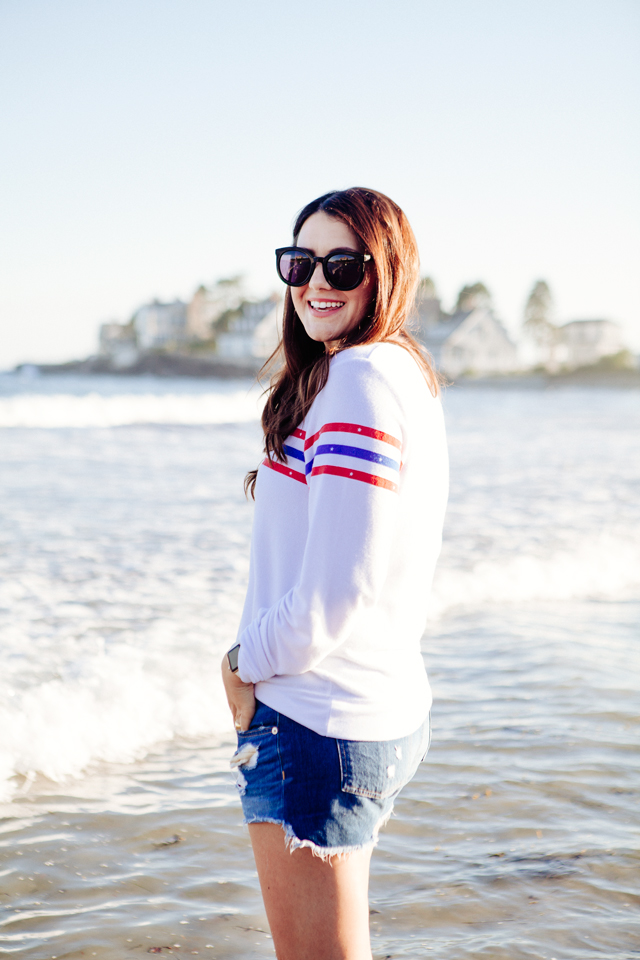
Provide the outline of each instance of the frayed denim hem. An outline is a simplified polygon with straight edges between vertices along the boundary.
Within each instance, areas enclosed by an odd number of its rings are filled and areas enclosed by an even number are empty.
[[[334,858],[345,858],[354,853],[374,848],[378,841],[377,836],[366,843],[350,846],[322,847],[309,840],[300,840],[293,832],[289,826],[282,824],[285,831],[285,843],[291,853],[298,849],[307,848],[311,850],[313,856],[318,858],[325,862]]]
[[[284,821],[272,818],[257,816],[242,821],[247,825],[258,823],[272,823],[281,827],[285,834],[285,845],[291,854],[298,849],[307,848],[311,850],[313,856],[318,858],[325,862],[335,857],[344,858],[353,853],[375,848],[379,839],[379,830],[387,823],[393,812],[393,808],[379,820],[374,829],[373,835],[370,840],[360,844],[347,846],[323,847],[307,839],[300,840],[295,834],[291,826]]]

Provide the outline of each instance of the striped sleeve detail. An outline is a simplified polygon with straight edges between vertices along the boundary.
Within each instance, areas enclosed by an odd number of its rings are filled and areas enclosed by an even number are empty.
[[[282,447],[286,457],[286,463],[282,463],[277,460],[266,457],[263,463],[278,473],[306,484],[304,443],[306,434],[302,429],[296,429],[287,439]]]
[[[262,463],[276,472],[306,484],[306,479],[304,473],[292,469],[288,466],[279,462],[266,457]]]
[[[312,471],[312,476],[326,474],[348,478],[367,483],[397,492],[398,485],[387,479],[374,474],[367,473],[360,471],[348,470],[347,468],[335,466],[328,464],[314,467]]]
[[[326,474],[355,480],[397,492],[401,465],[399,453],[401,442],[392,435],[363,425],[347,423],[327,423],[305,442],[306,464],[305,468],[307,475],[312,477]]]
[[[305,450],[309,449],[316,442],[320,435],[326,432],[332,432],[353,433],[381,441],[397,448],[401,450],[401,441],[389,434],[383,432],[363,425],[341,422],[324,424],[315,434],[305,440]]]
[[[287,456],[304,462],[304,451],[296,448],[288,444],[284,444],[283,449]]]
[[[397,461],[376,451],[364,448],[339,444],[321,444],[315,449],[314,459],[324,455],[332,454],[364,460],[383,465],[393,470],[399,470],[399,465]]]

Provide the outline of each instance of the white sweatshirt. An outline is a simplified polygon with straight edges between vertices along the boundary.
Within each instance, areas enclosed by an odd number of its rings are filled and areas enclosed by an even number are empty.
[[[256,684],[256,697],[275,710],[322,735],[353,740],[387,740],[410,734],[426,717],[431,705],[431,693],[420,650],[432,577],[439,550],[448,488],[448,463],[442,411],[411,354],[398,345],[386,343],[349,348],[332,358],[328,380],[302,423],[285,444],[287,464],[265,459],[258,472],[249,584],[239,635],[239,676]]]

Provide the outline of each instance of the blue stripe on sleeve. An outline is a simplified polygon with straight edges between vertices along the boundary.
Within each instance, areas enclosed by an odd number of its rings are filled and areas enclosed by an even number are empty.
[[[283,450],[288,456],[299,460],[304,461],[304,452],[302,451],[287,445],[283,445]]]
[[[338,455],[358,458],[379,464],[399,472],[400,465],[397,461],[376,452],[361,448],[348,446],[337,444],[326,444],[317,447],[315,453],[316,458],[321,455],[333,453]]]

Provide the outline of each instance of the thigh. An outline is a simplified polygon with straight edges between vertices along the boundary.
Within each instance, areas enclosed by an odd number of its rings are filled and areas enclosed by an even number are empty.
[[[285,833],[279,825],[266,823],[255,823],[248,825],[264,901],[278,960],[371,960],[369,925],[368,890],[371,846],[344,856],[321,859],[306,847],[290,852],[285,843]]]

